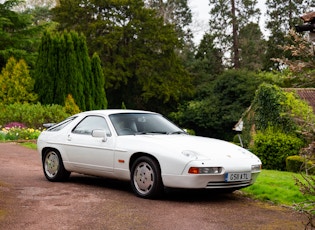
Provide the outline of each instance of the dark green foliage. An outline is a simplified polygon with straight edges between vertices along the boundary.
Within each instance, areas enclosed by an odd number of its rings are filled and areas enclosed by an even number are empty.
[[[186,0],[168,0],[164,1],[158,0],[149,0],[151,1],[146,1],[149,7],[157,11],[158,16],[162,17],[166,23],[175,25],[175,30],[178,36],[182,41],[187,43],[191,42],[192,36],[192,32],[190,26],[192,22],[192,13],[188,3],[190,1]]]
[[[214,81],[212,85],[208,84],[203,90],[198,92],[200,94],[198,99],[188,102],[180,107],[178,112],[172,114],[172,118],[178,122],[183,127],[195,130],[196,134],[200,135],[220,138],[228,140],[232,140],[235,133],[232,129],[238,121],[243,113],[250,105],[255,95],[255,91],[261,82],[255,73],[244,71],[231,70],[225,72]]]
[[[298,155],[300,149],[305,143],[299,138],[294,135],[286,134],[276,129],[270,127],[263,132],[258,131],[254,138],[254,145],[250,150],[261,159],[264,169],[282,170],[283,172],[286,168],[286,160],[288,156]]]
[[[268,70],[273,69],[279,70],[281,66],[270,59],[275,58],[286,58],[290,57],[289,53],[279,47],[289,43],[288,39],[286,39],[286,35],[288,34],[290,29],[300,22],[300,16],[306,12],[304,1],[300,0],[293,0],[289,1],[285,0],[266,0],[267,16],[266,23],[266,27],[270,30],[270,34],[269,38],[267,42],[266,56],[264,64],[264,69]]]
[[[239,39],[240,30],[244,28],[248,24],[253,22],[258,23],[258,18],[260,13],[257,7],[257,0],[213,0],[209,0],[210,10],[209,28],[210,33],[217,39],[215,39],[217,46],[221,48],[224,53],[224,63],[229,67],[237,68],[237,69],[241,68],[240,61],[242,59],[242,55],[240,52],[241,47],[239,42],[240,38]],[[249,33],[245,33],[242,38],[248,41],[258,42],[254,39],[258,38]]]
[[[63,105],[68,94],[71,94],[75,102],[83,112],[86,109],[90,110],[94,108],[94,86],[94,81],[91,66],[91,62],[89,57],[84,35],[79,35],[75,32],[71,31],[72,32],[66,32],[53,34],[49,32],[45,32],[39,50],[39,55],[34,75],[35,75],[35,90],[39,96],[39,101],[44,104],[56,104]]]
[[[59,68],[57,58],[50,58],[55,56],[58,57],[58,49],[59,51],[58,43],[54,41],[51,33],[45,32],[42,38],[41,43],[39,49],[39,54],[38,59],[36,64],[35,75],[35,82],[34,89],[36,93],[37,93],[39,97],[39,101],[40,101],[44,104],[51,104],[54,102],[55,92],[56,85],[55,84],[56,80],[54,78],[59,76],[57,75]]]
[[[14,56],[17,60],[24,59],[31,68],[34,68],[37,53],[36,52],[40,39],[40,35],[43,28],[42,26],[34,25],[32,20],[32,15],[28,13],[20,12],[13,10],[13,8],[20,5],[24,1],[16,0],[7,0],[3,2],[5,3],[0,2],[0,70],[4,67],[10,57]]]
[[[266,41],[263,38],[263,34],[260,29],[258,24],[256,23],[249,23],[249,24],[240,29],[239,35],[240,57],[241,55],[240,63],[242,68],[248,70],[255,71],[263,69],[263,63],[265,56],[266,45]]]
[[[42,128],[43,123],[56,123],[62,121],[70,115],[65,112],[65,108],[59,105],[41,105],[40,103],[34,104],[23,103],[25,104],[14,103],[16,104],[4,105],[0,105],[0,127],[11,122],[18,122],[22,123],[28,127],[35,128]]]
[[[222,61],[222,51],[214,46],[214,37],[209,34],[205,34],[202,39],[197,49],[192,66],[190,67],[192,72],[194,73],[194,83],[197,87],[197,91],[202,88],[205,84],[209,84],[209,82],[214,80],[216,76],[220,75],[224,69]]]
[[[94,105],[94,109],[107,109],[107,99],[105,91],[105,77],[103,73],[103,70],[101,66],[101,61],[99,57],[96,53],[94,53],[91,61],[92,75],[91,87],[93,88],[92,93],[92,98],[95,100],[92,102]]]
[[[253,109],[255,112],[255,124],[257,130],[265,130],[267,127],[272,126],[282,130],[287,133],[295,131],[297,127],[292,118],[287,112],[288,108],[286,105],[287,98],[285,93],[278,87],[274,85],[266,84],[262,84],[259,88],[256,94],[255,98],[253,102]]]
[[[300,172],[305,172],[305,164],[307,164],[307,168],[311,169],[307,172],[310,174],[311,174],[315,175],[315,166],[313,162],[299,155],[293,155],[295,156],[291,156],[287,157],[286,162],[286,169],[287,171],[299,173]]]
[[[59,30],[70,29],[74,29],[86,36],[90,54],[97,53],[99,54],[106,79],[107,96],[108,102],[112,108],[120,108],[122,102],[124,101],[129,108],[159,108],[172,106],[174,102],[179,101],[183,96],[191,94],[192,90],[191,79],[188,73],[184,68],[182,64],[182,60],[177,55],[176,51],[181,45],[173,25],[165,24],[162,18],[157,17],[156,11],[145,7],[143,1],[139,0],[124,0],[120,1],[106,0],[93,0],[88,2],[81,0],[61,0],[59,5],[53,9],[54,18],[59,24]],[[163,101],[165,105],[160,102]]]

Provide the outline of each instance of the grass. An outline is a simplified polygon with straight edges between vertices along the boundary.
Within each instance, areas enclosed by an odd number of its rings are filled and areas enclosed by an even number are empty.
[[[21,145],[28,148],[34,149],[38,148],[37,147],[36,143],[30,142],[24,142],[19,144]]]
[[[243,189],[242,190],[245,194],[249,196],[259,200],[273,202],[271,203],[289,206],[294,206],[295,204],[309,200],[315,201],[315,197],[308,195],[304,195],[300,192],[299,187],[295,182],[295,177],[303,181],[301,175],[297,173],[285,172],[281,171],[269,170],[262,170],[254,185]]]

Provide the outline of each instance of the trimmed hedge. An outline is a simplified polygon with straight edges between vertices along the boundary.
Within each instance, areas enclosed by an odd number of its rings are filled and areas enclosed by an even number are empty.
[[[287,157],[286,162],[286,167],[287,171],[298,173],[299,172],[305,172],[305,160],[302,156],[298,155],[293,155],[295,156],[291,156]],[[309,169],[308,173],[314,175],[315,175],[315,166],[313,162],[309,160],[307,162],[307,168],[309,168]]]

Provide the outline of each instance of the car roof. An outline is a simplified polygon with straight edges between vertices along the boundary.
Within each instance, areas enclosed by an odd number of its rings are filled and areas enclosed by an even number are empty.
[[[148,111],[140,110],[122,109],[107,109],[105,110],[95,110],[87,111],[79,113],[79,115],[89,115],[94,114],[109,115],[114,114],[131,113],[145,113],[152,114],[156,114],[158,113]]]

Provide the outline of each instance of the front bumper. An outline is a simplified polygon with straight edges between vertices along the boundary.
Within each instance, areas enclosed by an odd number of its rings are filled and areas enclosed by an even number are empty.
[[[252,185],[255,181],[260,172],[252,172],[251,175],[251,179],[246,181],[241,181],[225,182],[225,174],[211,175],[200,174],[196,175],[162,175],[163,183],[165,187],[173,188],[202,189],[202,188],[209,189],[237,189],[246,187]]]

